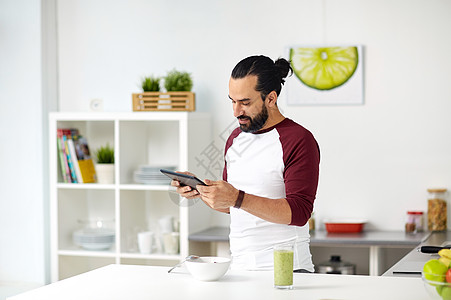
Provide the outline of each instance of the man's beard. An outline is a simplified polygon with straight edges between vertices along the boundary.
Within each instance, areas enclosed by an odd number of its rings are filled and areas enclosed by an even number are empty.
[[[263,107],[261,111],[258,115],[253,118],[246,116],[240,116],[236,118],[241,119],[247,119],[249,120],[249,124],[240,124],[240,127],[243,132],[247,132],[252,133],[256,132],[262,128],[265,124],[268,118],[268,113],[267,109],[265,105],[263,105]]]

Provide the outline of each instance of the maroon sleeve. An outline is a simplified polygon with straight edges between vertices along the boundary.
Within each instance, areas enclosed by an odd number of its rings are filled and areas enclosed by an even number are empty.
[[[307,130],[301,126],[293,122],[296,126],[289,126],[279,129],[281,142],[283,150],[283,159],[285,164],[284,175],[286,198],[290,206],[292,213],[292,219],[290,225],[302,226],[306,224],[310,217],[313,210],[313,204],[316,196],[319,174],[319,168],[320,156],[318,144],[312,134]]]
[[[241,130],[239,127],[235,129],[234,130],[228,138],[226,142],[224,154],[224,163],[223,176],[223,180],[226,181],[227,181],[227,163],[225,159],[225,157],[227,153],[228,150],[233,143],[234,138],[238,136],[241,132]]]

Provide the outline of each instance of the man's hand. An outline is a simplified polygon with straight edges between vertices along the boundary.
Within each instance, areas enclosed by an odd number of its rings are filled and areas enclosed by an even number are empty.
[[[203,201],[213,209],[223,211],[228,210],[232,205],[233,207],[238,196],[239,191],[227,182],[222,180],[218,181],[213,181],[205,179],[207,186],[197,185],[196,187],[200,194]]]
[[[240,191],[227,182],[221,180],[219,181],[214,181],[206,179],[204,181],[208,186],[198,185],[196,187],[197,191],[188,186],[181,187],[179,181],[172,180],[171,185],[177,187],[177,193],[184,197],[189,199],[200,198],[211,208],[224,213],[229,213],[230,207],[234,206]],[[291,209],[286,199],[273,199],[252,195],[246,193],[245,197],[246,197],[240,209],[270,222],[282,224],[290,224],[291,220]],[[186,174],[194,176],[194,175],[188,172],[179,172]]]
[[[192,199],[199,198],[200,196],[199,192],[189,186],[181,186],[179,181],[175,180],[172,180],[171,182],[171,186],[177,187],[176,192],[182,196],[188,199]],[[176,172],[179,173],[194,176],[196,176],[195,175],[189,172]]]
[[[282,198],[274,199],[257,196],[246,193],[245,197],[240,209],[245,211],[253,215],[273,223],[286,224],[290,224],[291,220],[291,209],[286,199]],[[239,191],[229,183],[224,181],[212,181],[207,179],[203,181],[208,185],[206,186],[197,185],[196,187],[201,195],[201,198],[207,205],[216,210],[224,212],[229,212],[230,208],[234,206],[238,197]]]

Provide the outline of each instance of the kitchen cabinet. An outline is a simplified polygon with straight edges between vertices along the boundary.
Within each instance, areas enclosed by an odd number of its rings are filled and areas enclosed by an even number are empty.
[[[133,179],[134,171],[143,165],[158,167],[173,166],[178,170],[188,170],[198,174],[204,172],[198,162],[201,153],[212,142],[210,118],[208,114],[193,112],[144,112],[122,113],[60,113],[49,114],[49,141],[51,256],[51,278],[52,282],[110,264],[167,265],[171,265],[179,261],[189,253],[188,234],[208,227],[210,210],[201,203],[181,198],[173,190],[169,183],[156,185],[135,183]],[[91,156],[101,146],[108,144],[115,148],[115,182],[111,184],[85,183],[65,183],[60,170],[57,146],[57,128],[77,128],[82,136],[86,137],[90,148]],[[81,220],[96,221],[100,220],[107,226],[114,230],[115,242],[109,250],[87,250],[73,244],[72,233],[79,228]],[[171,215],[179,228],[179,254],[165,254],[162,250],[158,219]],[[154,231],[156,235],[154,251],[148,254],[140,254],[137,247],[137,232],[146,230]]]
[[[315,265],[329,259],[331,255],[340,255],[343,260],[357,264],[357,274],[376,276],[380,275],[415,247],[428,238],[430,232],[421,232],[414,234],[407,234],[403,231],[382,231],[374,230],[357,233],[331,233],[321,230],[315,230],[311,235],[311,251]]]

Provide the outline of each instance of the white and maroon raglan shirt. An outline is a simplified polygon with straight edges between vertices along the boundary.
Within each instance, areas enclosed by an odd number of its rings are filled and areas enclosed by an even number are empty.
[[[225,165],[223,175],[223,179],[246,193],[273,199],[284,198],[288,201],[292,212],[292,219],[289,225],[272,223],[250,214],[243,210],[231,207],[230,244],[233,268],[252,270],[273,268],[273,246],[278,243],[295,242],[294,261],[294,269],[305,269],[314,272],[309,246],[310,238],[308,224],[313,208],[318,183],[320,154],[318,145],[312,134],[302,126],[285,117],[284,120],[272,127],[255,133],[242,132],[240,128],[236,128],[228,138],[225,148]]]

